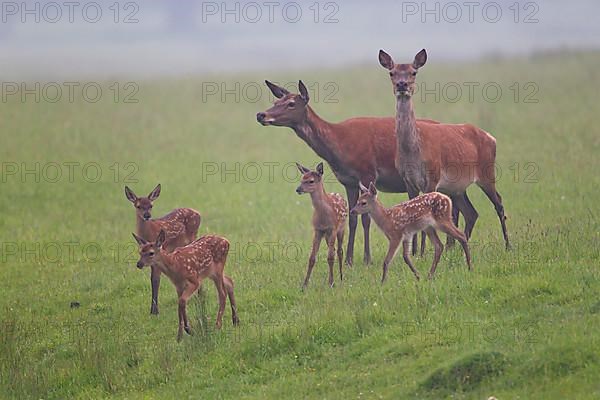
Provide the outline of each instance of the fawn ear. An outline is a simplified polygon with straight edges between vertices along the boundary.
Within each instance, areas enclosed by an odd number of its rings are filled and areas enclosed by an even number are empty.
[[[413,62],[413,68],[418,69],[425,65],[425,64],[427,60],[427,53],[425,49],[422,49],[415,57],[414,61]]]
[[[310,172],[311,171],[307,168],[303,166],[297,162],[296,161],[296,165],[300,172],[303,174]]]
[[[130,202],[135,203],[136,199],[137,201],[137,197],[135,194],[131,189],[126,186],[125,187],[125,193],[126,197]]]
[[[379,61],[381,65],[385,68],[391,71],[394,67],[394,62],[391,56],[383,50],[379,50]]]
[[[161,229],[161,230],[157,238],[155,245],[156,248],[160,249],[164,243],[166,239],[166,235],[165,231]]]
[[[316,169],[317,173],[322,176],[324,172],[324,169],[323,162],[321,162],[317,165]]]
[[[368,191],[373,195],[377,195],[377,190],[373,182],[370,182]]]
[[[361,183],[363,182],[359,182],[359,188],[361,192],[367,192],[370,190]]]
[[[148,198],[150,201],[154,201],[155,200],[159,197],[161,189],[161,185],[159,183],[152,191],[148,196]]]
[[[306,105],[307,103],[308,105],[310,99],[308,91],[302,80],[299,80],[299,84],[298,84],[300,96]]]
[[[272,93],[276,98],[281,98],[290,93],[289,91],[284,88],[277,85],[267,80],[265,80],[266,85],[268,86]]]
[[[143,245],[149,243],[146,240],[138,236],[134,233],[132,233],[133,236],[138,244],[139,245]]]

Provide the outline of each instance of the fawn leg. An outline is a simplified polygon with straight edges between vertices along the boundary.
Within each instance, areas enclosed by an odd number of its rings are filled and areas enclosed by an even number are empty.
[[[403,240],[402,244],[403,246],[403,257],[405,262],[409,267],[415,276],[417,280],[421,280],[418,272],[414,267],[411,260],[410,259],[410,244],[408,240]]]
[[[338,257],[339,269],[340,281],[344,280],[343,279],[343,265],[342,261],[343,257],[343,245],[344,231],[343,224],[337,234],[337,240],[338,244],[337,253]]]
[[[232,312],[232,319],[233,325],[239,325],[239,318],[237,312],[237,307],[234,294],[234,283],[232,279],[224,274],[224,285],[229,299]]]
[[[388,251],[384,260],[383,267],[383,272],[381,282],[383,284],[387,278],[387,274],[389,265],[392,261],[395,255],[400,244],[400,240],[394,239],[389,241]]]
[[[189,324],[186,309],[187,302],[194,293],[198,288],[201,282],[189,282],[181,292],[179,296],[178,304],[179,308],[179,322],[178,341],[180,341],[182,337],[182,331],[184,328],[186,333],[191,334],[191,330]]]
[[[432,279],[436,270],[438,264],[443,250],[443,246],[434,228],[430,227],[425,230],[425,231],[430,240],[434,245],[434,259],[427,279]]]
[[[217,290],[219,305],[216,321],[216,325],[217,329],[221,329],[222,325],[222,316],[223,316],[226,304],[226,297],[227,297],[224,284],[224,278],[222,274],[221,274],[212,279]],[[222,271],[222,267],[220,270]]]
[[[447,234],[452,236],[462,244],[463,250],[465,254],[466,260],[469,270],[473,269],[472,268],[471,263],[471,258],[469,249],[466,237],[460,230],[453,225],[451,221],[442,221],[438,224],[440,230]]]
[[[327,236],[326,240],[328,248],[328,253],[327,260],[329,268],[329,286],[332,287],[334,286],[334,273],[333,273],[335,258],[335,244],[336,236],[334,232],[332,232]]]
[[[303,285],[304,290],[307,286],[316,260],[316,256],[318,252],[323,234],[319,231],[315,231],[314,234],[311,253],[309,259],[308,267],[305,279]]]
[[[151,309],[150,313],[153,315],[159,315],[158,300],[158,295],[160,283],[161,272],[159,268],[152,266],[151,269],[151,284],[152,294]]]

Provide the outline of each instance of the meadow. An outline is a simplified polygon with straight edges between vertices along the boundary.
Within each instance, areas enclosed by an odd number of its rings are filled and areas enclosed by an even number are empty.
[[[333,122],[360,115],[393,116],[395,102],[387,72],[378,65],[375,52],[372,65],[326,70],[266,71],[224,76],[191,76],[185,79],[135,82],[137,103],[124,102],[129,90],[121,80],[117,99],[109,81],[103,84],[103,97],[93,104],[76,92],[74,101],[7,97],[0,113],[2,179],[0,183],[0,399],[309,398],[410,399],[595,399],[600,397],[600,206],[600,125],[596,123],[600,53],[564,51],[510,59],[487,59],[476,62],[439,63],[432,56],[418,77],[431,90],[438,81],[441,89],[416,102],[416,115],[448,122],[472,122],[497,137],[498,189],[503,196],[513,251],[504,251],[500,228],[493,207],[476,186],[468,191],[480,215],[471,242],[475,271],[468,273],[460,247],[444,252],[435,280],[417,282],[398,256],[383,287],[379,282],[387,241],[372,225],[372,267],[362,265],[362,227],[358,228],[354,267],[346,270],[344,281],[329,289],[324,246],[307,291],[300,291],[312,238],[310,198],[295,194],[298,178],[293,162],[315,167],[319,159],[289,128],[259,126],[254,115],[271,105],[264,79],[285,83],[302,79],[312,89],[312,107],[322,117]],[[138,195],[145,195],[159,182],[163,187],[152,214],[157,217],[176,207],[193,207],[202,213],[201,233],[220,233],[233,243],[225,272],[235,280],[241,327],[233,328],[227,307],[222,331],[213,328],[217,307],[215,287],[207,280],[203,294],[195,296],[188,309],[194,334],[176,344],[177,302],[174,287],[163,275],[159,317],[151,316],[149,270],[136,269],[135,211],[122,190],[128,184]],[[422,275],[430,268],[431,244],[427,256],[414,259]],[[343,193],[326,164],[326,189]],[[239,82],[238,95],[209,94],[223,84],[232,89]],[[406,194],[381,194],[388,206],[407,199]],[[464,82],[477,83],[471,99]],[[260,99],[252,89],[261,87]],[[463,89],[457,100],[456,85]]]

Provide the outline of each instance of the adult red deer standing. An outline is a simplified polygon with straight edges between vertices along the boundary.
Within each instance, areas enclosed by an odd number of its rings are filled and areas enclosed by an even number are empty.
[[[299,94],[293,94],[284,88],[265,80],[270,90],[277,99],[272,107],[265,111],[257,113],[257,120],[264,126],[272,125],[289,127],[320,157],[327,161],[337,179],[345,188],[350,208],[355,205],[359,195],[359,183],[366,185],[373,181],[379,190],[386,192],[403,193],[407,192],[405,184],[394,164],[396,153],[395,124],[394,118],[374,117],[361,117],[349,119],[339,123],[330,123],[319,117],[309,105],[309,93],[303,82],[299,81]],[[352,265],[354,242],[357,224],[357,215],[349,215],[349,235],[346,254],[346,263]],[[362,221],[364,236],[364,262],[369,265],[371,261],[369,238],[370,220],[369,214],[363,214]],[[436,121],[426,120],[417,120],[417,125],[437,124]],[[418,191],[408,192],[410,198],[418,196]],[[413,254],[416,250],[416,239],[413,243]]]
[[[468,186],[475,183],[481,188],[494,205],[501,224],[506,248],[510,248],[501,196],[496,190],[495,181],[496,140],[488,133],[470,124],[419,124],[415,117],[412,96],[414,94],[417,71],[426,63],[427,54],[424,48],[415,57],[411,64],[396,64],[386,52],[380,49],[379,56],[380,65],[389,70],[396,101],[396,130],[397,142],[395,158],[398,171],[404,178],[411,191],[429,192],[440,191],[450,195],[454,204],[465,217],[465,236],[469,238],[478,215],[465,194]]]
[[[161,186],[159,183],[150,193],[147,197],[139,197],[129,188],[125,185],[125,194],[128,200],[131,201],[136,209],[136,232],[138,236],[151,243],[156,240],[160,231],[164,230],[166,234],[166,239],[163,246],[170,252],[176,248],[187,245],[196,239],[197,234],[201,221],[201,216],[197,211],[189,208],[178,208],[173,210],[161,218],[151,219],[151,211],[153,207],[153,202],[160,196]],[[152,303],[151,304],[151,314],[159,314],[158,301],[158,293],[160,284],[161,270],[152,266],[151,271]]]

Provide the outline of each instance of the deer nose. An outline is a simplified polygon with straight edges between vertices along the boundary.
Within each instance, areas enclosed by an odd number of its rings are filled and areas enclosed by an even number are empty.
[[[303,190],[301,186],[298,186],[296,189],[296,193],[298,194],[302,194],[303,192]]]
[[[149,220],[151,217],[152,216],[148,213],[144,213],[143,217],[144,217],[145,220]]]
[[[257,121],[259,122],[263,122],[266,117],[266,113],[262,112],[258,112],[256,118],[257,116]]]
[[[401,81],[396,84],[398,90],[407,90],[408,86],[407,82],[405,81]]]
[[[137,268],[142,269],[144,265],[141,261],[138,261],[137,264]]]

